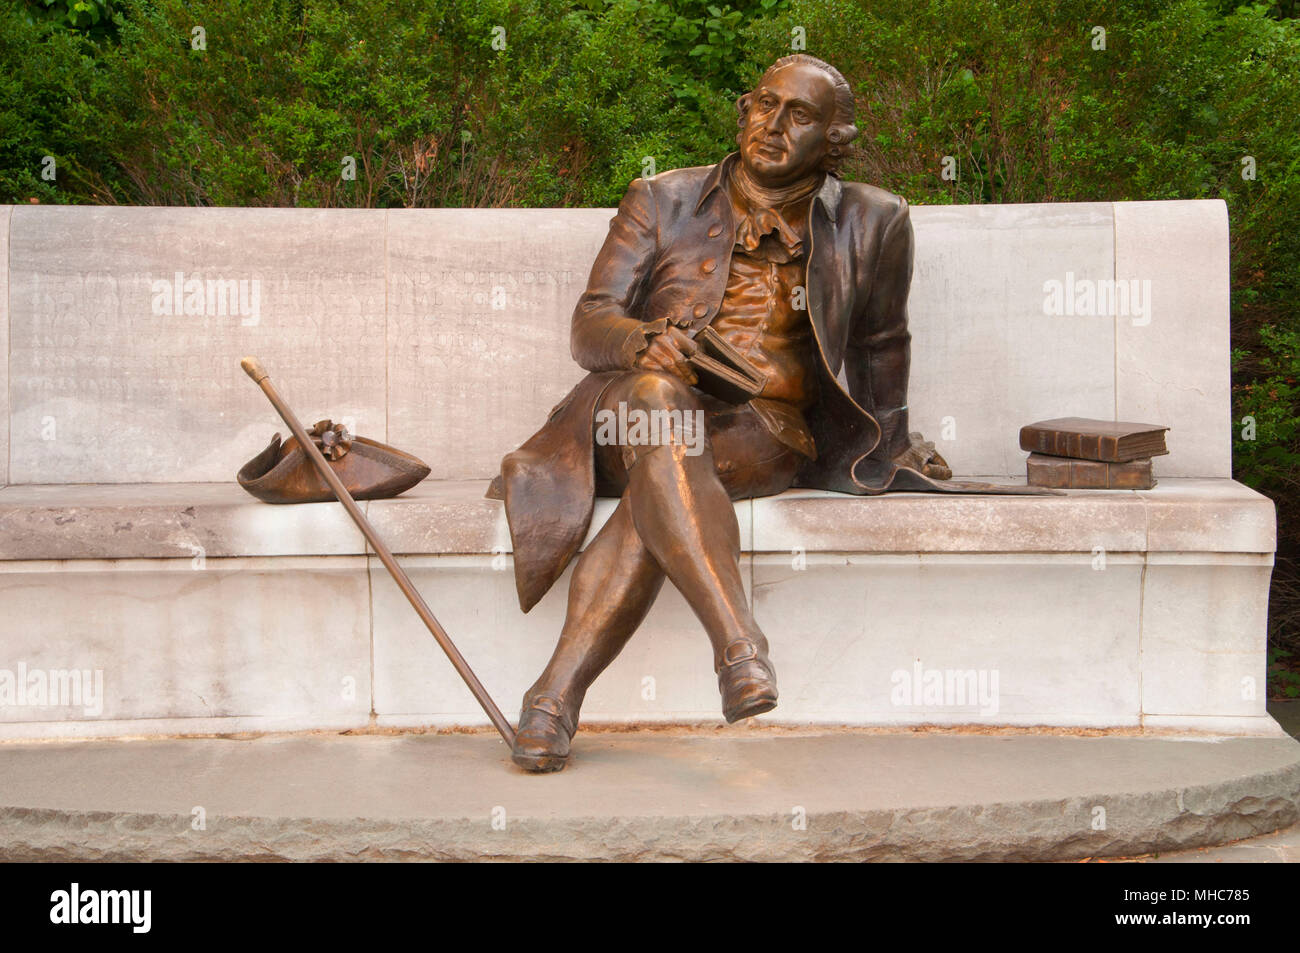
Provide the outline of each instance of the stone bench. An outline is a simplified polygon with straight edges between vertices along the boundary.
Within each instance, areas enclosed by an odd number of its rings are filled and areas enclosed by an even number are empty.
[[[0,207],[0,411],[0,673],[0,738],[486,723],[482,714],[337,504],[275,507],[256,502],[233,483],[233,472],[283,426],[237,366],[240,355],[257,353],[305,421],[328,416],[423,457],[433,474],[404,497],[362,505],[508,715],[551,651],[564,612],[566,578],[526,617],[517,609],[502,505],[482,495],[503,454],[528,436],[582,372],[568,359],[568,319],[611,215],[609,209],[360,211],[21,207]],[[1273,503],[1231,479],[1226,209],[1220,201],[914,208],[912,426],[934,439],[960,478],[1023,482],[1022,423],[1065,414],[1168,423],[1171,454],[1157,459],[1154,491],[1078,491],[1046,498],[898,494],[864,500],[805,490],[738,504],[747,583],[772,645],[783,697],[769,720],[802,723],[1135,726],[1262,734],[1278,730],[1264,710],[1266,605],[1275,541]],[[583,714],[594,721],[720,721],[707,641],[681,597],[668,586],[640,633],[591,693]],[[45,679],[75,670],[99,674],[101,691],[75,705],[4,704],[4,671]],[[1052,314],[1050,288],[1106,290],[1133,280],[1140,296],[1132,313]],[[591,531],[599,529],[614,501],[601,501]]]

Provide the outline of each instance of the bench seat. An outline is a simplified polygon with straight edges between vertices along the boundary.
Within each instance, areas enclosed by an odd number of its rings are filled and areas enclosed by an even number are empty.
[[[863,553],[1090,552],[1096,545],[1113,552],[1175,552],[1274,553],[1276,541],[1274,506],[1270,499],[1232,479],[1164,478],[1151,490],[1066,490],[1063,496],[1036,497],[894,493],[868,499],[820,490],[798,490],[735,504],[745,552],[859,552]],[[256,500],[232,483],[31,485],[0,487],[0,560],[191,558],[199,547],[205,557],[364,555],[364,538],[337,503],[274,506]],[[488,480],[426,481],[397,498],[359,503],[390,549],[400,554],[490,554],[509,551],[510,541],[502,503],[484,498]],[[589,536],[600,529],[616,501],[598,499]],[[1023,484],[1003,477],[963,478]]]
[[[1263,734],[1277,732],[1264,707],[1263,637],[1275,537],[1274,507],[1269,499],[1230,479],[1163,478],[1152,491],[1070,491],[1059,497],[946,496],[905,493],[865,499],[806,489],[737,504],[747,588],[770,640],[782,693],[780,707],[765,720],[805,724],[989,724],[1169,728]],[[40,737],[487,723],[469,694],[337,503],[278,507],[256,502],[233,483],[30,485],[0,488],[0,589],[9,669],[102,671],[102,698],[95,704],[10,707],[0,737]],[[361,504],[490,691],[510,716],[553,647],[565,607],[567,575],[528,616],[517,609],[503,506],[483,497],[486,480],[428,481],[399,498]],[[704,632],[680,596],[668,585],[638,636],[591,692],[583,713],[592,721],[719,721],[717,694]],[[596,533],[616,501],[601,500],[591,526]]]

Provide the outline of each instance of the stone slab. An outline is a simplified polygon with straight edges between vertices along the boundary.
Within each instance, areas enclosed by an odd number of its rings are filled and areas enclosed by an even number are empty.
[[[1060,497],[967,496],[903,493],[867,498],[802,489],[735,505],[743,550],[761,552],[1090,552],[1099,545],[1109,552],[1273,552],[1276,544],[1274,505],[1268,498],[1233,480],[1164,480],[1151,491],[1073,490]],[[200,484],[30,485],[0,488],[0,559],[144,558],[194,555],[198,546],[209,556],[343,555],[364,553],[363,538],[336,503],[273,507],[251,498],[234,483]],[[400,497],[361,504],[381,537],[398,554],[505,554],[512,548],[502,503],[482,497],[488,481],[426,481]],[[588,537],[600,530],[617,501],[598,499]]]
[[[10,225],[13,205],[0,205],[0,487],[9,482],[10,435],[9,360],[9,302],[10,296],[9,247]]]
[[[1270,715],[1183,715],[1144,714],[1141,720],[1143,727],[1152,730],[1165,730],[1204,735],[1275,736],[1286,734]]]
[[[369,502],[368,517],[381,537],[395,553],[442,554],[494,554],[511,552],[512,545],[503,502],[484,498],[489,480],[436,480],[428,479],[398,498]],[[593,524],[602,524],[607,514],[593,513]]]
[[[905,493],[863,498],[815,490],[797,490],[754,501],[755,550],[763,552],[859,552],[882,553],[939,552],[1090,552],[1097,544],[1111,551],[1141,552],[1147,541],[1145,501],[1137,491],[1101,490],[1068,490],[1064,496],[1034,497]]]
[[[250,556],[345,555],[365,553],[365,539],[338,503],[271,505],[256,500],[234,483],[51,485],[11,486],[0,491],[0,559],[101,559]],[[371,504],[362,501],[363,512]]]
[[[226,479],[282,425],[236,367],[239,356],[256,351],[304,420],[331,415],[425,458],[437,479],[486,478],[583,373],[569,358],[569,320],[613,210],[334,210],[21,207],[3,212],[9,216],[10,483],[197,481]],[[1022,476],[1025,456],[1017,447],[1018,428],[1033,419],[1072,414],[1171,422],[1171,455],[1155,461],[1156,476],[1229,477],[1226,222],[1219,202],[915,207],[916,269],[910,304],[913,351],[910,396],[913,426],[935,441],[960,475]],[[1144,327],[1112,315],[1045,314],[1046,285],[1072,281],[1152,280],[1158,314]],[[259,315],[155,314],[153,280],[172,280],[178,270],[185,279],[260,281]]]
[[[433,479],[489,478],[498,471],[501,457],[524,441],[544,423],[548,412],[585,373],[569,356],[570,320],[613,213],[606,209],[440,209],[388,211],[389,296],[388,385],[390,441],[429,463]]]
[[[1116,317],[1116,390],[1115,419],[1168,425],[1169,456],[1154,459],[1156,476],[1221,477],[1231,476],[1230,313],[1229,245],[1227,205],[1221,200],[1114,203],[1116,282],[1150,282],[1152,309],[1147,323]]]
[[[1211,539],[1216,541],[1215,552],[1272,553],[1276,548],[1276,507],[1271,499],[1237,482],[1214,479],[1166,479],[1161,481],[1162,493],[1142,492],[1148,515],[1148,547],[1151,551],[1166,552],[1190,551]]]
[[[781,733],[737,728],[711,732],[647,732],[578,734],[571,765],[558,775],[532,776],[514,767],[496,734],[389,736],[275,736],[246,740],[170,740],[123,743],[0,744],[0,855],[7,860],[447,860],[1042,861],[1139,854],[1223,843],[1284,828],[1300,818],[1300,746],[1292,739],[1183,740],[1159,737],[1069,737],[1060,735],[837,732]],[[193,808],[205,809],[205,830],[193,830]]]
[[[1024,476],[1026,455],[1017,445],[1020,427],[1035,420],[1070,415],[1113,418],[1115,385],[1113,321],[1103,316],[1058,315],[1045,313],[1045,282],[1068,279],[1095,281],[1114,278],[1114,228],[1110,203],[914,207],[911,214],[915,233],[915,267],[909,304],[909,325],[912,335],[912,366],[909,390],[910,427],[934,441],[957,475]]]
[[[347,420],[357,433],[386,439],[384,210],[222,209],[21,206],[12,211],[10,257],[11,472],[12,483],[114,483],[228,480],[285,425],[238,366],[242,355],[259,355],[287,401],[307,424],[326,416]],[[243,282],[247,314],[206,295],[208,281]],[[203,283],[203,294],[174,306],[153,283],[171,289],[177,275]]]
[[[1261,716],[1266,714],[1266,649],[1268,605],[1267,595],[1273,556],[1231,553],[1190,555],[1175,553],[1151,553],[1148,558],[1143,582],[1142,629],[1142,709],[1150,715],[1190,714],[1232,716]]]
[[[1062,496],[1032,498],[988,495],[954,496],[908,493],[862,498],[814,490],[797,490],[753,501],[755,551],[934,552],[1005,552],[1120,551],[1272,553],[1276,548],[1276,518],[1273,500],[1233,480],[1168,478],[1150,490],[1066,490]]]
[[[313,725],[365,722],[370,710],[370,619],[368,581],[364,556],[227,559],[93,560],[0,563],[0,603],[5,621],[0,639],[0,690],[10,678],[9,693],[0,692],[0,720],[10,726],[62,724],[41,734],[76,733],[74,723],[135,722],[145,734],[160,730],[147,722],[194,718],[196,731],[225,719],[249,718]],[[71,683],[55,695],[17,694],[23,675],[49,686],[56,671],[89,673],[77,682],[82,702],[76,705]]]
[[[1115,553],[1098,570],[1092,555],[1004,554],[885,555],[812,553],[798,557],[754,556],[754,613],[770,642],[781,688],[781,706],[768,717],[788,723],[1130,725],[1140,724],[1141,665],[1138,624],[1141,601],[1143,560],[1140,555]]]

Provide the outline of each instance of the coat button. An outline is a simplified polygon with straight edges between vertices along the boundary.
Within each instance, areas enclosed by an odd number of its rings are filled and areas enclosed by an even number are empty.
[[[702,271],[707,274],[711,274],[716,270],[717,264],[715,259],[707,259],[701,264]]]
[[[706,316],[708,312],[708,307],[702,303],[698,303],[694,306],[693,313],[695,318],[702,318]]]
[[[722,233],[722,227],[720,223],[715,222],[710,227],[707,233],[709,237],[716,237]]]

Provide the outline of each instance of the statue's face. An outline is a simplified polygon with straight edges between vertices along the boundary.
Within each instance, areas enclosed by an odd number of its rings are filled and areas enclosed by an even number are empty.
[[[740,144],[741,159],[750,175],[760,184],[775,187],[790,184],[816,171],[822,164],[828,148],[826,134],[833,120],[835,105],[834,88],[830,77],[820,69],[804,64],[794,64],[768,73],[753,92]]]

